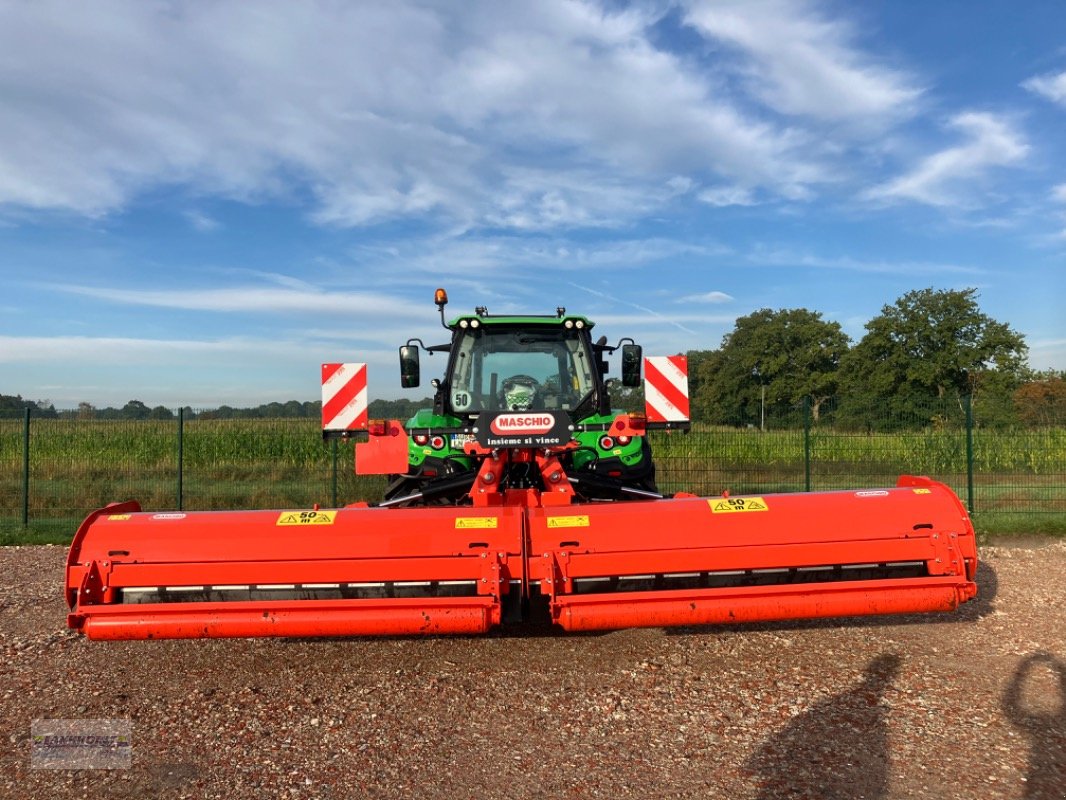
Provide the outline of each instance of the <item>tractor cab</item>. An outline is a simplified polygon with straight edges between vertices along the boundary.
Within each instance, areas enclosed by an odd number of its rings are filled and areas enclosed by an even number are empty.
[[[501,322],[465,317],[456,321],[448,368],[438,390],[442,412],[459,416],[473,416],[488,411],[564,411],[575,417],[586,416],[598,407],[602,388],[602,377],[588,335],[591,324],[580,318],[540,320],[528,319]]]

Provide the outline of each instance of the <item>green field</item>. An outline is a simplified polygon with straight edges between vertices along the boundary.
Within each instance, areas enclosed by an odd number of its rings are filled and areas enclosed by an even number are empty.
[[[653,434],[660,488],[665,492],[688,491],[703,494],[803,491],[809,474],[812,491],[892,485],[900,473],[923,474],[945,481],[967,502],[969,483],[965,432],[960,430],[859,434],[814,427],[805,446],[804,431],[761,431],[697,425],[692,433]],[[136,498],[147,509],[178,509],[178,434],[177,421],[116,421],[34,420],[30,434],[29,526],[23,527],[23,429],[21,420],[0,420],[0,543],[68,542],[81,517],[106,503]],[[380,499],[384,478],[354,476],[351,444],[336,445],[337,469],[334,483],[334,446],[321,441],[317,420],[310,419],[186,420],[182,440],[182,508],[186,510],[331,506],[355,501]],[[1066,429],[973,432],[973,500],[977,527],[988,533],[1066,533]]]

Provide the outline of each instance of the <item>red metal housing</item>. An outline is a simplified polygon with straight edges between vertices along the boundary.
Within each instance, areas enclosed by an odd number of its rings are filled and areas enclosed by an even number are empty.
[[[520,508],[497,508],[491,519],[483,514],[452,509],[406,509],[402,513],[362,506],[330,511],[257,511],[141,514],[138,504],[126,503],[95,511],[77,531],[68,559],[66,583],[70,626],[94,638],[127,639],[247,636],[320,636],[483,632],[500,623],[500,601],[521,573],[523,515]],[[144,594],[154,602],[140,602]]]
[[[564,475],[552,483],[563,491],[486,491],[474,507],[374,509],[362,504],[337,510],[143,513],[136,503],[115,504],[90,515],[77,532],[68,557],[66,584],[70,626],[95,639],[124,639],[245,636],[320,636],[482,633],[501,623],[504,603],[546,599],[550,620],[568,631],[948,610],[975,596],[976,551],[973,528],[961,503],[946,485],[905,475],[893,489],[717,498],[691,497],[618,503],[572,503]],[[559,466],[554,456],[530,456],[549,482]],[[489,485],[484,464],[475,487]]]

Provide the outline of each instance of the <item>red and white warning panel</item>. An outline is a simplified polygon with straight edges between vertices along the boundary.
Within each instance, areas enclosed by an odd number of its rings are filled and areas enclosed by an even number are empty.
[[[322,420],[323,430],[332,431],[361,431],[367,429],[368,417],[367,367],[365,363],[329,363],[322,365]]]
[[[690,411],[688,381],[687,357],[683,355],[660,357],[648,357],[644,358],[646,415],[648,422],[688,422]]]

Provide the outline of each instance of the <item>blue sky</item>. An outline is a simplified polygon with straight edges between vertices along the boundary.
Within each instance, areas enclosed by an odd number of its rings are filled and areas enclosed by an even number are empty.
[[[449,289],[452,312],[486,304],[491,311],[551,312],[558,305],[592,316],[612,341],[632,335],[650,355],[717,347],[737,317],[761,308],[807,307],[839,322],[855,341],[882,307],[911,289],[977,287],[982,310],[1027,335],[1033,367],[1066,369],[1066,135],[1066,6],[1060,2],[635,2],[138,2],[22,2],[0,1],[0,391],[57,404],[242,405],[317,397],[321,361],[368,361],[372,397],[424,396],[399,390],[395,348],[409,337],[443,341],[431,295],[438,284]]]

